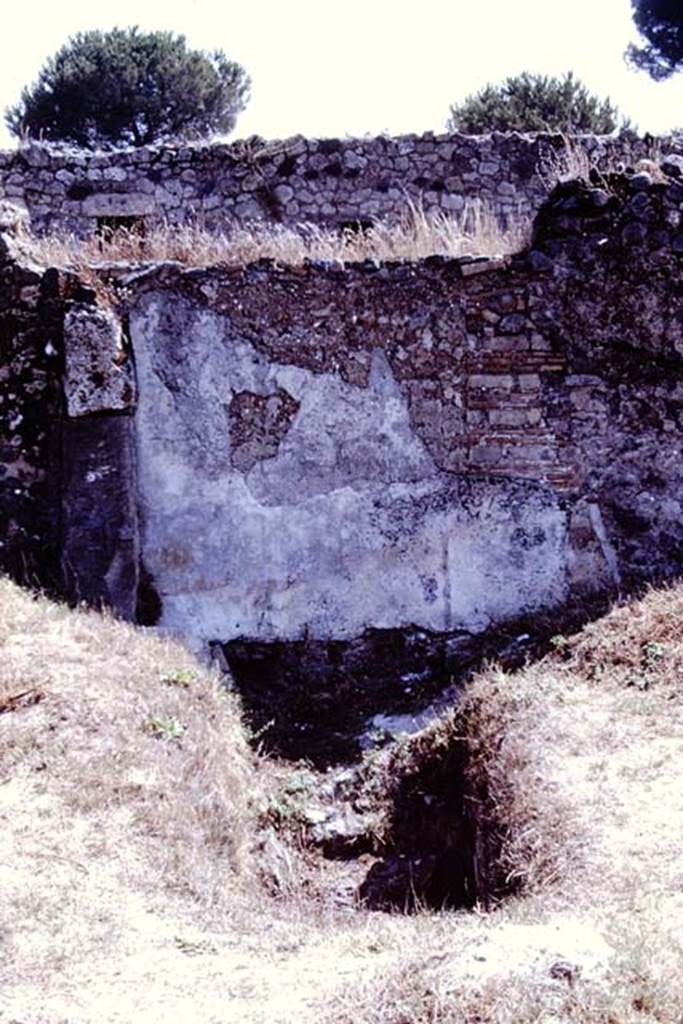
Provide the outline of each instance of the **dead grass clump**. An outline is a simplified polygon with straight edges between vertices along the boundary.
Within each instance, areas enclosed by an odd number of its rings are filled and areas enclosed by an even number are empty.
[[[623,800],[618,778],[657,779],[663,798],[676,783],[674,755],[681,745],[681,679],[683,675],[683,585],[653,590],[642,599],[630,601],[587,625],[573,637],[557,636],[552,654],[514,675],[491,671],[475,679],[459,709],[468,746],[467,776],[484,829],[478,833],[485,846],[477,860],[492,877],[483,880],[485,888],[495,891],[504,882],[516,882],[523,891],[539,891],[552,882],[589,894],[596,879],[586,880],[587,865],[604,855],[603,876],[623,870],[595,841],[595,833],[603,829],[611,811],[618,817],[621,800],[636,814],[635,793]],[[670,843],[669,823],[655,805],[644,812],[652,828],[661,831],[663,845]],[[609,792],[614,804],[605,808],[591,779],[603,775],[603,799]],[[654,851],[644,848],[641,856],[654,858]],[[606,831],[612,842],[622,833]],[[573,767],[575,786],[567,786]],[[613,754],[611,762],[601,757],[602,752]]]
[[[683,996],[676,984],[678,949],[666,950],[662,960],[650,954],[647,948],[615,950],[615,967],[586,976],[571,971],[571,964],[553,958],[550,943],[545,959],[532,950],[525,971],[509,970],[522,950],[481,946],[467,973],[456,969],[445,952],[438,956],[411,959],[407,957],[397,966],[370,981],[339,994],[330,1017],[321,1017],[325,1024],[353,1024],[360,1019],[365,1024],[541,1024],[679,1024],[683,1010]],[[477,958],[482,969],[476,970]],[[546,936],[552,941],[550,928]]]
[[[568,136],[562,136],[562,144],[559,150],[553,149],[545,153],[539,161],[538,175],[549,193],[561,182],[578,178],[588,181],[595,166],[589,154],[579,141]]]
[[[5,579],[0,579],[0,780],[54,800],[54,813],[99,821],[103,855],[138,875],[139,886],[185,892],[206,905],[218,902],[249,879],[255,814],[252,798],[258,782],[236,701],[178,643],[142,633],[95,611],[73,610],[23,592]]]
[[[467,797],[474,826],[474,868],[479,899],[487,907],[511,892],[538,893],[580,867],[582,839],[571,797],[558,780],[554,752],[554,738],[565,727],[566,707],[554,707],[556,683],[553,677],[530,669],[513,677],[494,670],[480,676],[469,688],[460,711],[467,750],[465,770]],[[546,709],[540,717],[539,707]]]
[[[629,602],[615,608],[602,619],[585,627],[579,634],[571,638],[558,637],[555,644],[558,659],[565,662],[565,670],[598,682],[607,681],[611,686],[634,687],[643,690],[653,687],[662,693],[679,699],[683,667],[683,585],[652,589],[643,600]]]
[[[563,135],[560,149],[552,149],[543,154],[539,162],[538,176],[549,194],[560,183],[576,179],[582,179],[587,182],[591,182],[610,191],[611,187],[610,182],[614,175],[623,175],[625,167],[623,159],[617,159],[613,154],[601,155],[598,163],[591,153],[582,144],[580,138]],[[636,170],[647,171],[658,183],[666,183],[667,179],[660,167],[661,147],[658,143],[651,147],[649,158],[636,160]]]
[[[309,224],[292,227],[255,223],[226,232],[211,232],[197,225],[166,225],[151,229],[145,235],[133,230],[119,229],[106,238],[77,239],[73,236],[52,235],[31,240],[31,253],[34,260],[45,266],[61,266],[79,271],[95,264],[119,262],[130,263],[176,261],[189,266],[221,265],[242,266],[265,258],[286,266],[298,266],[309,260],[338,263],[400,261],[414,261],[434,255],[453,257],[464,255],[502,255],[518,251],[529,241],[530,225],[521,217],[513,218],[507,227],[502,227],[492,210],[479,202],[470,202],[461,214],[427,213],[419,204],[408,204],[398,223],[375,222],[367,231],[336,231]]]

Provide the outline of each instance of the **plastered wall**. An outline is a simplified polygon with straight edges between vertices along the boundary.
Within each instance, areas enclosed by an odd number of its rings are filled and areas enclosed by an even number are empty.
[[[431,259],[418,263],[281,268],[265,262],[242,268],[184,269],[166,264],[117,274],[106,302],[68,275],[32,276],[27,285],[7,252],[4,268],[17,303],[34,301],[21,325],[6,312],[3,329],[41,377],[46,352],[55,363],[48,375],[62,406],[31,406],[14,387],[15,369],[8,370],[14,405],[3,478],[10,490],[27,492],[19,527],[30,534],[33,518],[61,558],[62,586],[69,594],[111,604],[120,614],[184,633],[197,641],[351,639],[370,629],[476,632],[506,618],[552,605],[584,590],[615,589],[683,570],[681,415],[683,184],[675,177],[641,175],[616,176],[600,188],[574,180],[557,189],[538,215],[531,249],[505,259]],[[48,516],[36,480],[56,480],[58,515]],[[58,423],[61,449],[29,446],[37,427],[53,437]]]

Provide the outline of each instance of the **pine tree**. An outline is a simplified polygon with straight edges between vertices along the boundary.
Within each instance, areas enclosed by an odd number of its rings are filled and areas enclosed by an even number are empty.
[[[654,80],[662,80],[683,69],[683,0],[632,0],[634,23],[646,42],[641,48],[631,44],[627,51],[627,58],[633,66],[646,70]]]
[[[452,106],[447,124],[447,130],[476,134],[497,131],[505,132],[556,131],[570,133],[609,134],[619,127],[626,128],[629,123],[620,120],[618,112],[608,99],[601,100],[593,95],[569,72],[561,79],[526,72],[514,77],[509,77],[500,85],[488,85],[479,92],[466,98],[463,102]]]
[[[6,112],[6,122],[13,135],[68,142],[88,148],[110,145],[143,145],[167,140],[197,138],[231,131],[247,100],[250,81],[243,68],[219,51],[210,54],[187,48],[185,38],[163,31],[145,33],[134,27],[103,32],[91,31],[77,34],[45,63],[35,83],[23,90],[20,101]]]

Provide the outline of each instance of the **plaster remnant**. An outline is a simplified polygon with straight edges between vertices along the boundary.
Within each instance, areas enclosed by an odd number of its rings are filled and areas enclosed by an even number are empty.
[[[408,404],[382,351],[374,350],[367,388],[346,384],[337,375],[265,363],[255,348],[234,334],[230,320],[179,299],[170,307],[162,293],[152,293],[132,313],[131,324],[141,396],[137,412],[138,462],[144,526],[143,557],[163,600],[162,627],[228,641],[244,636],[265,639],[352,638],[367,628],[420,627],[438,631],[455,627],[477,630],[524,607],[537,607],[564,599],[565,516],[554,496],[527,485],[462,483],[440,472],[412,425]],[[281,388],[294,397],[299,407],[275,454],[252,465],[235,463],[234,438],[225,428],[225,395],[247,383],[262,390],[258,410]],[[545,539],[514,565],[518,584],[513,594],[502,585],[519,520]],[[198,438],[213,439],[210,466],[199,449]],[[182,359],[175,347],[182,323]],[[211,374],[203,372],[211,352]]]
[[[591,501],[588,506],[590,520],[597,539],[613,582],[618,591],[621,586],[621,575],[617,555],[615,550],[609,539],[601,513],[599,505]]]

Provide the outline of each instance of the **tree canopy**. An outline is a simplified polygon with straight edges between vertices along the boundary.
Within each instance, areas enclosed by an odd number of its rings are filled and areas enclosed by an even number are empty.
[[[674,72],[683,70],[683,0],[631,0],[635,25],[645,41],[644,45],[639,47],[632,44],[627,51],[627,58],[631,64],[648,72],[653,79],[660,80],[670,77]]]
[[[569,72],[561,78],[525,73],[509,77],[500,85],[489,85],[450,108],[450,116],[447,123],[447,130],[478,134],[493,131],[557,131],[571,133],[583,133],[607,134],[628,125],[608,99],[602,100],[592,94]]]
[[[65,141],[89,148],[110,145],[141,145],[176,139],[198,138],[231,131],[248,98],[250,81],[243,68],[219,51],[211,53],[187,49],[185,38],[165,31],[143,32],[136,28],[90,31],[75,35],[43,65],[36,82],[22,91],[20,101],[5,113],[6,124],[15,136],[41,138],[50,141]]]

